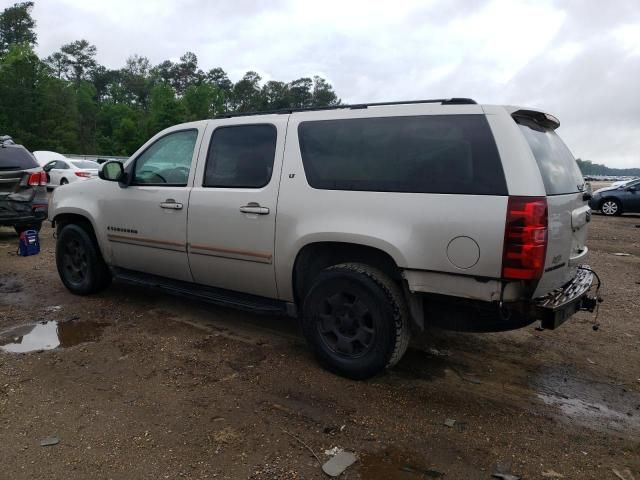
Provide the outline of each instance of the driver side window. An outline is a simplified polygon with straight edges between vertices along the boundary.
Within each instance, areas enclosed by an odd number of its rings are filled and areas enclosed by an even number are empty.
[[[133,178],[133,185],[180,186],[186,186],[191,166],[198,131],[194,129],[171,133],[159,139],[144,151],[136,160]]]

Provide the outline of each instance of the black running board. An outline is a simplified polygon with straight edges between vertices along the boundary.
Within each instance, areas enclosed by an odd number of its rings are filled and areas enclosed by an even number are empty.
[[[283,315],[296,316],[296,310],[294,304],[278,300],[197,284],[129,270],[115,267],[111,269],[114,276],[117,280],[132,284],[155,288],[166,291],[172,294],[193,298],[220,305],[255,313],[271,315]]]

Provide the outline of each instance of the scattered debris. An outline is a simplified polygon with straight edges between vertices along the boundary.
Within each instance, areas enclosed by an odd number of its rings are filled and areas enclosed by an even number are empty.
[[[445,425],[450,428],[453,428],[455,425],[457,420],[448,418],[444,421],[444,425]]]
[[[59,305],[55,305],[53,306],[49,306],[44,308],[45,311],[50,312],[56,312],[61,310],[63,306]]]
[[[53,436],[42,439],[39,444],[43,447],[49,446],[53,446],[58,444],[60,440],[57,436]]]
[[[353,453],[346,451],[342,450],[321,466],[324,473],[332,477],[336,477],[340,475],[350,466],[357,461],[357,457]]]
[[[434,356],[441,357],[446,357],[450,356],[450,352],[446,350],[439,350],[435,348],[428,348],[428,353]]]
[[[619,253],[613,253],[614,256],[619,256],[623,257],[630,256],[632,255],[628,253],[623,253],[617,252]]]
[[[546,478],[564,478],[564,475],[554,471],[555,470],[549,470],[543,471],[541,475]]]
[[[330,449],[324,451],[325,455],[330,456],[334,456],[344,450],[340,448],[336,446]]]
[[[492,478],[496,478],[502,480],[521,480],[521,477],[514,475],[506,473],[494,473],[493,475],[492,473]]]
[[[622,480],[635,480],[635,478],[629,469],[625,469],[622,473],[620,471],[616,469],[611,469],[615,476]]]
[[[428,478],[439,478],[444,477],[445,473],[432,469],[426,469],[426,470],[413,467],[407,465],[399,469],[404,472],[422,475]]]
[[[315,453],[309,446],[296,436],[289,432],[283,429],[282,430],[282,431],[293,438],[301,444],[315,457],[319,464],[323,464],[319,458]]]
[[[593,365],[594,365],[597,363],[589,358],[587,358],[588,363],[589,363]]]

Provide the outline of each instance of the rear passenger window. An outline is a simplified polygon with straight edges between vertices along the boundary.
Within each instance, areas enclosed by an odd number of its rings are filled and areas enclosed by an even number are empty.
[[[307,180],[312,187],[320,189],[491,195],[507,195],[506,184],[499,155],[487,121],[483,115],[435,115],[429,116],[369,118],[302,122],[299,126],[300,147]]]
[[[209,147],[203,187],[248,188],[260,188],[265,186],[269,183],[272,174],[275,154],[277,133],[275,126],[268,124],[242,125],[216,128]]]

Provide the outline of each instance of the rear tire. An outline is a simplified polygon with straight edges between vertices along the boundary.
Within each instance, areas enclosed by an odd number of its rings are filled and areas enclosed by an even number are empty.
[[[96,241],[92,235],[79,225],[75,224],[69,224],[62,227],[58,235],[56,246],[56,266],[61,279],[66,288],[75,294],[86,295],[99,292],[108,286],[111,281],[111,272],[102,257]]]
[[[303,332],[310,347],[323,367],[333,372],[351,379],[367,379],[396,364],[406,352],[410,338],[409,318],[408,309],[401,288],[383,272],[364,264],[348,263],[330,267],[322,271],[314,281],[304,300],[303,309]]]
[[[60,181],[60,186],[65,185],[69,183],[67,179],[66,178],[62,178]]]
[[[614,199],[606,199],[601,203],[600,209],[603,214],[607,216],[616,216],[621,214],[622,210],[621,205],[619,201]]]

